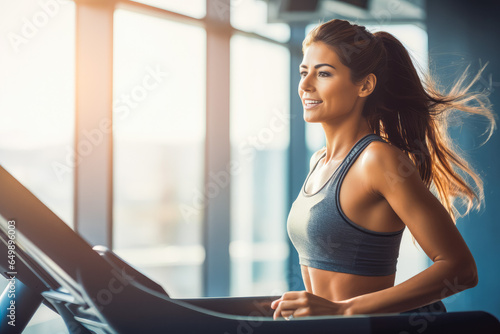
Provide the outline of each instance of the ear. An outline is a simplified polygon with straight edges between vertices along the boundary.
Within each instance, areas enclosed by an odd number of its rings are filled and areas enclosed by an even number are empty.
[[[372,73],[370,73],[370,74],[366,76],[360,87],[360,89],[358,95],[361,97],[366,97],[370,95],[372,93],[376,86],[377,80],[376,76]]]

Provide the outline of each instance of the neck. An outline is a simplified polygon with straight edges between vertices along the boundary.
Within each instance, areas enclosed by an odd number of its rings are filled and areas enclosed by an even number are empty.
[[[358,118],[354,118],[346,119],[342,121],[333,123],[321,123],[326,137],[326,155],[324,161],[325,164],[333,160],[340,160],[344,159],[348,152],[357,141],[364,136],[372,132],[366,119],[362,117]]]

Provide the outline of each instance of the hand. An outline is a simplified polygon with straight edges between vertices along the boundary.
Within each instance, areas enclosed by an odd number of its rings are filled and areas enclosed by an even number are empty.
[[[293,318],[309,316],[332,315],[342,315],[346,314],[349,305],[346,301],[334,302],[310,293],[306,291],[293,291],[284,293],[280,299],[274,300],[271,304],[271,308],[275,310],[273,317],[275,320],[281,316],[288,320],[289,317],[293,315]]]

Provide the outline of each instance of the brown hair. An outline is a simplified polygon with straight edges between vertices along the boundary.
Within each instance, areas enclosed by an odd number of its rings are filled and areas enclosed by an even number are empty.
[[[373,132],[379,135],[403,151],[415,164],[424,183],[440,200],[456,223],[456,216],[464,216],[473,208],[479,210],[484,198],[483,184],[481,179],[464,158],[458,152],[458,147],[454,146],[447,133],[448,121],[459,112],[484,116],[489,120],[488,136],[485,142],[490,138],[496,126],[495,119],[488,96],[488,92],[470,92],[470,88],[479,78],[487,63],[465,88],[463,84],[467,77],[468,67],[455,83],[447,95],[442,92],[432,75],[428,74],[421,80],[408,52],[401,42],[392,35],[383,31],[372,33],[368,32],[365,27],[342,20],[335,19],[317,26],[308,34],[303,42],[302,52],[314,42],[323,42],[336,52],[342,63],[350,69],[352,82],[358,83],[372,72],[377,78],[376,87],[365,103],[362,115],[367,119]],[[461,215],[453,201],[458,198],[468,209]],[[471,185],[467,178],[474,180],[475,187]],[[468,104],[475,101],[475,107]]]

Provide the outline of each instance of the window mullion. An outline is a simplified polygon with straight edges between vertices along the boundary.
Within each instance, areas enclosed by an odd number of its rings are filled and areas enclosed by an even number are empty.
[[[76,5],[76,106],[75,129],[75,177],[74,214],[75,228],[89,243],[112,246],[111,230],[112,226],[112,104],[113,16],[113,3],[105,1],[75,1]]]
[[[230,175],[229,171],[230,155],[229,102],[229,72],[230,34],[229,18],[230,0],[207,1],[207,19],[227,24],[227,29],[221,29],[221,25],[207,27],[207,91],[205,182],[205,192],[206,208],[204,220],[204,238],[206,250],[206,257],[204,265],[204,295],[209,296],[229,296],[230,272],[230,260],[229,253],[230,231]],[[222,172],[226,178],[223,184],[212,179],[214,175],[220,175]]]

